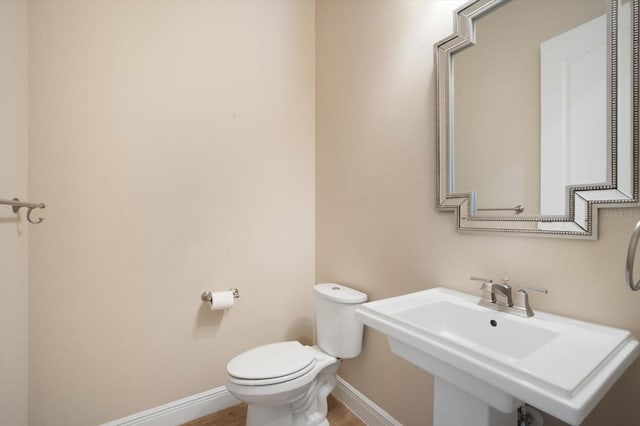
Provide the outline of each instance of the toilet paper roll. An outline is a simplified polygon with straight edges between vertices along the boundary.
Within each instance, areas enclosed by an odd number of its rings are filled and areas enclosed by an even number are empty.
[[[234,306],[234,296],[233,291],[230,290],[228,291],[211,292],[211,297],[210,308],[212,311],[228,309]]]

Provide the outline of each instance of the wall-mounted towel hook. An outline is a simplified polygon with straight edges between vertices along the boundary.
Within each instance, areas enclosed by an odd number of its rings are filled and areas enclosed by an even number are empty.
[[[31,218],[31,214],[35,208],[44,208],[44,204],[43,203],[42,207],[32,207],[28,208],[27,214],[26,217],[28,222],[32,224],[37,224],[41,223],[44,219],[45,218],[40,217],[36,220],[34,220]]]
[[[17,214],[20,208],[26,208],[28,209],[26,217],[28,222],[32,224],[38,224],[42,222],[45,218],[40,217],[36,220],[32,219],[31,215],[34,209],[43,209],[46,207],[44,203],[37,203],[23,202],[16,198],[11,199],[13,200],[0,199],[0,205],[8,205],[12,206],[13,212]]]

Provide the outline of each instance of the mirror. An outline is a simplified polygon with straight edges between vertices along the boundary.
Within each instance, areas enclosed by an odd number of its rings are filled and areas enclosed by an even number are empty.
[[[597,210],[603,207],[638,206],[638,34],[630,29],[638,27],[638,0],[476,0],[455,11],[456,33],[436,44],[437,96],[437,208],[455,210],[457,229],[465,231],[493,231],[564,237],[597,238]],[[636,46],[636,57],[631,46]]]

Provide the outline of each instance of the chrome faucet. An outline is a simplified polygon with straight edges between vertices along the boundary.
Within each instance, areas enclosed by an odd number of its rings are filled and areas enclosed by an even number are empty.
[[[496,301],[495,303],[501,306],[508,307],[513,306],[512,295],[512,287],[508,284],[508,280],[505,279],[502,284],[492,283],[491,285],[491,289],[495,295]]]
[[[545,294],[549,293],[546,289],[521,285],[515,296],[515,303],[512,296],[512,288],[507,278],[503,278],[503,283],[494,283],[493,280],[477,277],[470,277],[471,280],[481,281],[482,296],[478,304],[498,311],[510,313],[520,316],[527,317],[533,316],[534,313],[529,304],[527,290],[537,291]]]

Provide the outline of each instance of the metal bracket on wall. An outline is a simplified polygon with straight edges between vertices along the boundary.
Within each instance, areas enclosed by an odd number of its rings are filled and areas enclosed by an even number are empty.
[[[0,205],[8,205],[12,206],[13,212],[17,214],[20,208],[26,208],[28,209],[26,217],[28,222],[32,224],[38,224],[42,222],[45,218],[39,217],[36,221],[31,218],[32,211],[37,208],[42,209],[46,207],[44,203],[37,203],[25,202],[21,201],[17,198],[13,198],[12,200],[4,199],[0,199]]]

